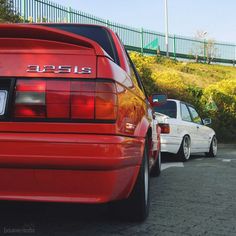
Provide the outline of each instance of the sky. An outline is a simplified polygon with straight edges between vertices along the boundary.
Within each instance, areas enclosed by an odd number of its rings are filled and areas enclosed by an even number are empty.
[[[178,35],[194,37],[197,31],[207,31],[207,38],[225,42],[236,43],[236,22],[235,18],[236,10],[236,0],[168,0],[169,18],[169,33]],[[109,0],[52,0],[65,6],[70,6],[75,9],[94,15],[101,18],[110,20],[110,21],[138,28],[144,27],[143,28],[160,32],[165,32],[164,15],[164,0],[117,0],[115,1]]]

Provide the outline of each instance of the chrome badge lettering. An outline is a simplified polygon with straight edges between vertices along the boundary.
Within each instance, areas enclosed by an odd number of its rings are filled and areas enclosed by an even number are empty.
[[[92,73],[92,69],[89,67],[82,67],[65,65],[61,65],[57,66],[53,65],[46,65],[42,66],[38,65],[28,65],[27,68],[27,72],[30,73],[47,73],[64,74],[71,74],[69,73],[78,74],[90,74]]]

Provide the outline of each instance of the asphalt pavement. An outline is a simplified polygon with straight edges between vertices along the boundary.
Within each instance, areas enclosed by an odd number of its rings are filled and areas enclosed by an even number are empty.
[[[124,222],[114,218],[109,212],[107,205],[86,205],[64,204],[0,202],[0,235],[35,235],[50,236],[54,235],[67,236],[83,235],[81,236],[120,235],[158,235],[162,236],[187,235],[193,235],[236,236],[236,145],[220,145],[220,147],[217,158],[206,158],[201,155],[193,156],[187,163],[177,162],[170,158],[165,158],[162,166],[163,170],[160,177],[151,179],[151,205],[150,214],[147,220],[141,224]]]

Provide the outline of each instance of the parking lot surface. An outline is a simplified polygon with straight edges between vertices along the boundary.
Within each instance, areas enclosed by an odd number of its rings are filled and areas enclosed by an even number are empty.
[[[0,235],[59,235],[63,236],[86,235],[159,235],[168,235],[172,236],[177,235],[213,235],[236,236],[236,145],[221,145],[217,158],[206,158],[200,155],[194,156],[186,163],[176,162],[172,159],[166,157],[162,166],[163,170],[160,178],[151,178],[151,206],[149,218],[142,224],[122,222],[112,217],[108,210],[108,205],[91,206],[89,205],[30,203],[0,202]]]

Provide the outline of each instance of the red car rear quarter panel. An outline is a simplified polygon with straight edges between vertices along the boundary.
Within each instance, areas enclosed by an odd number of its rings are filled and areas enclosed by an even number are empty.
[[[148,130],[150,126],[150,122],[148,118],[147,105],[145,102],[145,96],[140,90],[137,85],[137,82],[132,80],[125,71],[118,66],[110,60],[104,57],[98,57],[98,64],[97,62],[98,73],[97,74],[98,78],[113,78],[117,83],[118,102],[119,106],[117,124],[117,131],[122,134],[136,137],[140,137],[145,138]]]

